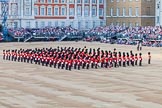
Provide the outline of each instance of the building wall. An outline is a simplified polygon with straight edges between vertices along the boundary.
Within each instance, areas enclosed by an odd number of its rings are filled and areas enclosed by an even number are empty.
[[[144,17],[145,20],[152,21],[149,24],[151,25],[155,25],[155,1],[153,0],[149,1],[145,0],[113,0],[107,0],[107,5],[106,9],[107,9],[106,21],[107,19],[106,24],[108,25],[112,24],[117,25],[115,24],[130,26],[141,26],[148,25],[148,24],[146,21],[142,22]],[[150,7],[149,10],[148,12],[148,7]]]
[[[33,28],[37,27],[54,26],[66,26],[70,25],[74,27],[75,28],[83,29],[87,29],[98,26],[105,25],[106,19],[105,13],[106,9],[105,8],[106,4],[106,0],[65,0],[62,2],[63,0],[58,0],[58,2],[54,2],[57,0],[10,0],[9,3],[9,8],[8,23],[8,27],[24,27]],[[14,3],[15,5],[16,3],[16,8],[15,10],[16,14],[12,11],[14,7],[10,5]],[[1,14],[1,9],[0,12]]]

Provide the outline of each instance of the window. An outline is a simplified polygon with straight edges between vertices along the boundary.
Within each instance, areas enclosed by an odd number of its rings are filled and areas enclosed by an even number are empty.
[[[65,21],[61,22],[61,26],[64,27],[65,26],[65,22],[63,22]]]
[[[77,3],[81,3],[81,0],[77,0]]]
[[[69,3],[74,3],[74,0],[69,0]]]
[[[78,6],[77,9],[77,15],[80,16],[81,16],[81,6]]]
[[[40,3],[44,3],[44,0],[40,0]]]
[[[66,15],[66,9],[67,8],[63,7],[61,9],[61,15]]]
[[[50,20],[48,23],[49,28],[50,27],[52,26],[52,22]]]
[[[92,9],[92,16],[96,16],[96,6],[93,6]]]
[[[61,3],[65,3],[65,0],[61,0]]]
[[[52,0],[49,0],[46,2],[51,3],[52,3]]]
[[[84,15],[87,16],[89,15],[89,6],[85,6],[84,11]]]
[[[103,4],[103,0],[99,0],[100,5],[102,2]]]
[[[58,3],[59,1],[58,0],[54,0],[54,3]]]
[[[129,16],[132,16],[132,9],[133,8],[129,7]]]
[[[27,11],[25,11],[26,13],[24,14],[29,15],[30,15],[30,9],[28,8],[24,9]]]
[[[73,21],[71,21],[70,24],[71,27],[75,26],[74,25]]]
[[[38,28],[38,22],[36,20],[35,25],[35,27]]]
[[[103,21],[100,21],[100,26],[103,26],[104,25]]]
[[[89,3],[89,0],[84,0],[84,3]]]
[[[113,16],[113,8],[111,8],[110,11],[110,16]]]
[[[45,9],[46,8],[42,7],[41,6],[40,15],[45,15]]]
[[[96,3],[96,0],[92,0],[92,3]]]
[[[30,21],[29,21],[27,22],[26,23],[26,28],[30,28]]]
[[[60,8],[56,7],[54,9],[54,15],[59,15],[59,9]]]
[[[48,13],[47,15],[51,16],[52,14],[52,8],[48,7],[47,9]]]
[[[35,7],[34,10],[34,15],[38,15],[38,8]]]
[[[119,2],[119,0],[116,1]]]
[[[110,1],[113,2],[113,0]]]
[[[85,23],[85,28],[88,29],[88,25],[89,25],[87,20]]]
[[[69,11],[69,15],[72,16],[74,15],[74,8],[70,8]]]
[[[99,16],[103,16],[103,8],[99,8]]]
[[[56,21],[55,24],[56,28],[58,25],[58,21]]]
[[[116,16],[119,16],[119,8],[117,8],[116,11]]]
[[[126,14],[126,8],[124,6],[123,11],[123,16],[127,15]]]
[[[44,28],[45,26],[45,22],[43,20],[41,23],[41,27]]]
[[[135,15],[138,16],[139,16],[139,8],[137,6],[135,9]]]

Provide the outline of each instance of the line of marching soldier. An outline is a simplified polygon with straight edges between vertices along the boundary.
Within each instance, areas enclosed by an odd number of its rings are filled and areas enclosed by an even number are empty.
[[[99,48],[97,50],[95,49],[90,48],[89,51],[86,47],[82,48],[78,48],[68,47],[47,48],[37,49],[39,48],[31,49],[7,50],[3,50],[3,59],[6,60],[16,61],[21,62],[25,62],[33,64],[33,63],[44,66],[48,66],[62,69],[71,70],[72,68],[80,70],[81,68],[85,69],[84,68],[88,69],[91,68],[95,68],[97,69],[98,67],[105,68],[118,67],[134,66],[139,64],[139,66],[142,66],[142,54],[136,54],[134,55],[132,51],[126,53],[124,52],[116,52],[116,49],[113,50],[115,51],[104,51]]]

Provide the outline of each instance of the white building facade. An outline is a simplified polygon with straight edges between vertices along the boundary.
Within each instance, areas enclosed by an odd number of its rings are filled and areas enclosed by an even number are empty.
[[[104,26],[106,23],[106,0],[10,0],[9,3],[9,13],[7,22],[9,28],[11,27],[38,28],[42,28],[48,26],[66,26],[70,25],[75,28],[80,29],[87,29],[92,28],[98,26]],[[1,15],[1,11],[0,9],[0,13]],[[1,4],[0,7],[1,9]]]
[[[160,0],[156,0],[156,14],[155,12],[156,16],[156,21],[155,19],[156,22],[154,23],[158,26],[162,26],[162,1]]]

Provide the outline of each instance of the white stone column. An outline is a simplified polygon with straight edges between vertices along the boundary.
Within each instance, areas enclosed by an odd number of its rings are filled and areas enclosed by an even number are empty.
[[[84,0],[82,0],[82,18],[84,18],[84,11],[85,5]]]
[[[89,14],[91,15],[89,15],[91,19],[92,17],[92,0],[90,0],[89,6],[90,6]]]
[[[75,16],[75,19],[77,19],[77,0],[75,0],[74,4],[75,3],[74,9],[75,13],[74,12]]]
[[[67,14],[66,12],[67,16],[66,14],[67,18],[67,19],[69,23],[69,14],[70,10],[69,5],[69,0],[67,0],[67,3],[66,6],[67,4],[66,9]]]
[[[97,19],[99,19],[99,0],[97,0]]]

